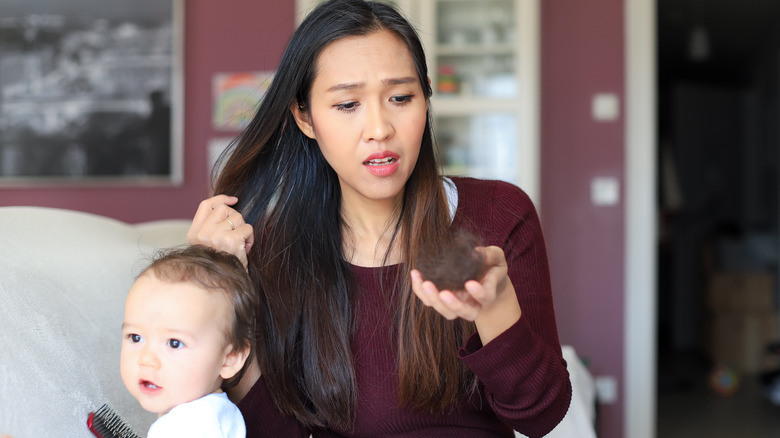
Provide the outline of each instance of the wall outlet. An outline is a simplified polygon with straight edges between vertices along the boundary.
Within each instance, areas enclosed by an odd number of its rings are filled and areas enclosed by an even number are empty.
[[[620,116],[620,108],[618,95],[614,93],[597,93],[592,98],[592,104],[591,113],[594,120],[598,122],[612,122],[618,120]]]
[[[616,378],[611,376],[597,376],[595,379],[597,398],[598,402],[602,404],[613,404],[617,402],[618,394],[618,387]]]
[[[591,179],[591,201],[594,206],[614,206],[618,204],[620,200],[620,183],[617,177],[603,177],[595,177]]]

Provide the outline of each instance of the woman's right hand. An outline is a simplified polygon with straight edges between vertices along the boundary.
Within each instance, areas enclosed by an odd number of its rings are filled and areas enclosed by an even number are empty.
[[[239,258],[246,268],[248,264],[247,255],[254,242],[254,235],[252,226],[246,223],[241,214],[232,207],[238,202],[238,197],[223,195],[217,195],[201,202],[193,219],[192,224],[187,234],[187,240],[191,245],[200,244],[235,255]]]

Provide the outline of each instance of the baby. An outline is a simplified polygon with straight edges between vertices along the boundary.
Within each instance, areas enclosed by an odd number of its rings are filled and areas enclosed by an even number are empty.
[[[145,410],[160,414],[148,432],[148,438],[180,436],[227,437],[245,437],[245,425],[241,413],[221,389],[237,384],[250,360],[254,343],[254,312],[256,300],[249,277],[240,261],[234,256],[199,245],[163,252],[136,280],[126,298],[121,355],[121,373],[124,384]]]

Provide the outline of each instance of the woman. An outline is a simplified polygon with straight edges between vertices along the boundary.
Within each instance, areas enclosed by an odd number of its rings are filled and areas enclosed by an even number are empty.
[[[259,293],[257,363],[229,396],[239,405],[247,424],[248,436],[382,436],[511,437],[513,428],[530,436],[544,436],[561,420],[569,405],[571,388],[557,337],[543,236],[532,203],[521,190],[505,182],[440,177],[434,152],[429,109],[430,87],[423,49],[413,27],[390,6],[358,0],[333,0],[316,7],[293,35],[273,81],[255,117],[236,142],[216,180],[215,195],[200,204],[187,239],[234,253],[244,260]],[[465,283],[466,295],[439,289],[414,268],[426,248],[440,247],[459,228],[475,234],[488,246],[477,248],[489,270],[482,278]]]

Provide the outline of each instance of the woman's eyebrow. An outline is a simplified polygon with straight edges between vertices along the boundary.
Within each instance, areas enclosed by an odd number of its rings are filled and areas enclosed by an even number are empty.
[[[332,86],[325,91],[330,92],[345,90],[349,90],[363,87],[366,83],[360,82],[356,83],[342,83]],[[400,85],[404,84],[413,83],[417,81],[416,77],[402,77],[398,78],[393,78],[383,79],[382,82],[387,85]]]
[[[361,83],[340,83],[342,84],[338,84],[331,87],[326,90],[328,92],[344,90],[348,90],[362,87],[365,84]]]
[[[398,85],[412,83],[416,82],[418,80],[414,77],[403,77],[399,78],[391,78],[383,80],[384,83],[390,85]]]

